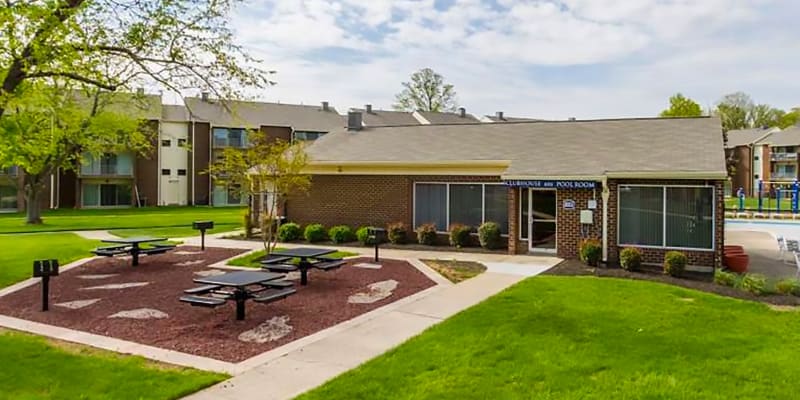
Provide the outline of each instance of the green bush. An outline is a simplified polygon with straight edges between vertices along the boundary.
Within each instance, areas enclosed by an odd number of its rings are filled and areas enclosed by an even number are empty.
[[[579,247],[579,257],[581,261],[590,266],[597,266],[602,256],[602,249],[601,245],[599,241],[595,239],[585,239],[580,242]]]
[[[417,227],[415,231],[417,235],[417,239],[419,244],[428,245],[435,245],[437,236],[436,227],[434,224],[423,224]]]
[[[452,224],[449,228],[449,237],[450,245],[459,248],[463,247],[467,247],[469,244],[471,228],[468,226],[461,224]]]
[[[356,232],[356,236],[358,241],[363,245],[368,246],[374,245],[374,241],[370,238],[369,231],[370,227],[366,226],[361,226],[363,227],[358,228]]]
[[[300,225],[290,222],[281,225],[278,230],[277,235],[279,241],[284,242],[289,242],[294,241],[300,239],[302,232]]]
[[[481,247],[486,249],[493,250],[501,247],[502,239],[499,225],[494,222],[484,222],[478,229],[478,234],[479,240]]]
[[[393,244],[406,244],[408,237],[408,227],[405,223],[401,222],[395,222],[397,223],[392,223],[387,226],[387,236],[389,241]]]
[[[766,294],[768,293],[767,286],[767,281],[766,277],[760,274],[744,274],[741,278],[737,280],[735,287],[742,290],[758,295]]]
[[[620,264],[623,269],[630,271],[635,271],[639,270],[641,265],[642,259],[642,252],[637,248],[626,248],[621,251],[620,256]]]
[[[304,233],[304,238],[310,243],[319,242],[325,239],[325,227],[321,224],[311,224],[306,227]]]
[[[338,244],[350,242],[356,240],[355,234],[352,229],[348,226],[344,225],[338,225],[330,228],[328,232],[328,236],[333,243]]]
[[[739,278],[738,274],[717,269],[714,274],[714,282],[719,285],[731,287],[735,287]]]
[[[665,255],[664,266],[663,264],[664,273],[674,277],[679,277],[683,275],[686,266],[688,262],[688,258],[683,252],[677,251],[668,251]]]
[[[776,283],[776,291],[781,294],[789,295],[800,296],[800,280],[792,278],[787,279],[783,279]]]

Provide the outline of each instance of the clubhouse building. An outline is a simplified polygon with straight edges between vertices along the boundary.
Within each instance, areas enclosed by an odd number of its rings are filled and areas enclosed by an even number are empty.
[[[364,126],[360,113],[350,112],[346,128],[329,133],[307,147],[312,186],[309,192],[289,198],[283,209],[288,220],[302,224],[319,223],[329,226],[344,224],[355,227],[403,222],[413,229],[424,223],[434,223],[444,240],[449,225],[459,223],[476,228],[487,220],[500,224],[511,254],[539,252],[575,258],[580,240],[591,238],[602,242],[604,261],[616,262],[621,248],[636,247],[644,251],[644,262],[662,264],[666,250],[685,251],[692,267],[720,267],[723,243],[723,194],[726,170],[720,121],[716,118],[655,118],[549,122],[533,121],[494,123],[388,126]]]

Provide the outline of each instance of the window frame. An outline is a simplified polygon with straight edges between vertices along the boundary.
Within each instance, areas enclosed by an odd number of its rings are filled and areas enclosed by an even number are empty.
[[[415,229],[418,225],[416,217],[417,185],[442,185],[446,186],[445,206],[446,226],[450,227],[450,185],[481,185],[481,224],[486,223],[486,185],[507,186],[502,182],[471,182],[467,181],[461,182],[439,181],[413,181],[411,212],[412,210],[412,223]],[[507,215],[507,228],[510,228],[510,215]],[[501,233],[501,237],[508,237],[511,232],[507,233]],[[437,231],[438,234],[448,234],[448,231]],[[471,232],[470,235],[477,235],[477,232]],[[474,227],[476,231],[479,227]]]
[[[633,247],[647,249],[654,249],[692,251],[713,252],[717,250],[716,236],[717,212],[717,195],[715,185],[689,185],[639,184],[618,184],[616,191],[617,198],[616,223],[616,247]],[[710,189],[711,193],[711,202],[712,206],[711,215],[712,229],[711,248],[682,247],[666,245],[667,237],[667,188],[699,188]],[[663,197],[662,206],[662,245],[644,245],[625,243],[620,242],[621,202],[620,190],[624,187],[642,187],[661,188]]]

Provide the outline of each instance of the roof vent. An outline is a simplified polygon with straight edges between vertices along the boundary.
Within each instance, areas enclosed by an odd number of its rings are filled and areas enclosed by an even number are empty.
[[[366,113],[372,113],[372,105],[370,104],[366,104],[365,107]]]
[[[497,111],[496,114],[496,118],[501,121],[504,120],[504,115],[503,111]]]
[[[349,111],[348,114],[347,131],[359,131],[363,128],[362,119],[362,113],[353,111]]]
[[[459,110],[459,114],[461,118],[466,118],[466,109],[464,107],[460,107]]]
[[[570,117],[569,116],[568,121],[575,121],[577,120],[576,117]]]
[[[328,101],[324,101],[320,104],[322,104],[322,110],[327,112],[328,110],[329,112],[329,103]]]
[[[204,92],[201,92],[201,100],[204,102],[208,102],[209,100],[210,93],[206,91],[202,91]]]

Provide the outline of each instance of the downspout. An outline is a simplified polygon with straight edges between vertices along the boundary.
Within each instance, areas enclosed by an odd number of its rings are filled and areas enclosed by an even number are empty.
[[[610,191],[607,184],[607,177],[603,177],[601,181],[602,187],[602,191],[601,196],[603,201],[602,222],[602,260],[604,263],[608,263],[608,202],[610,195]]]

